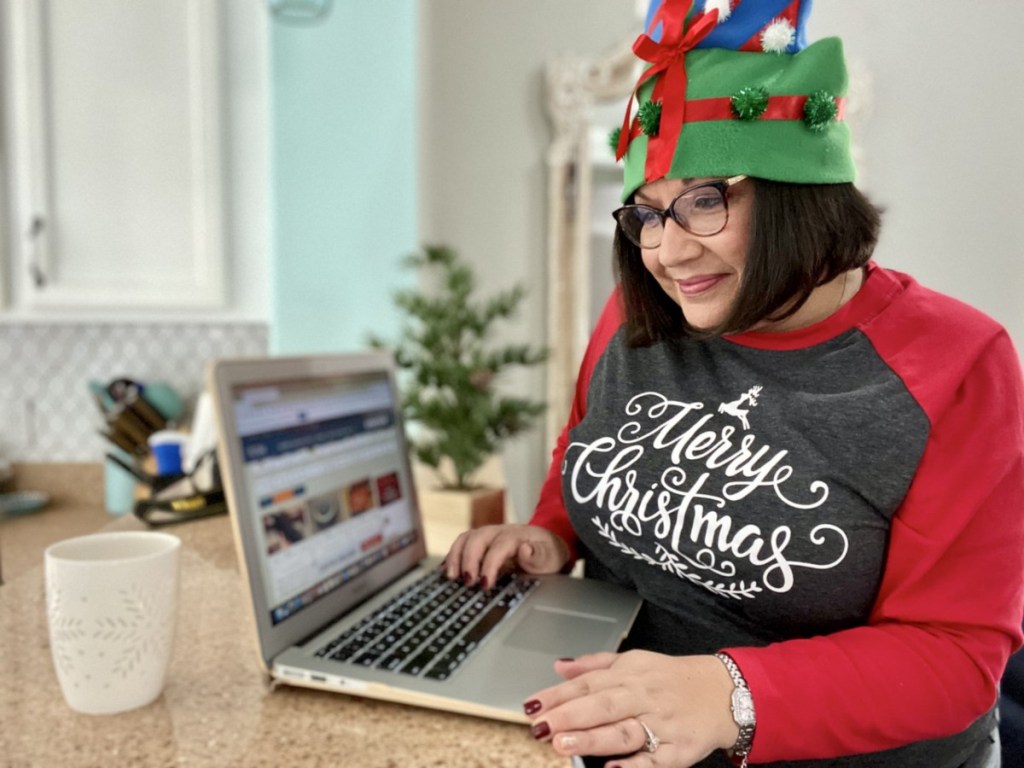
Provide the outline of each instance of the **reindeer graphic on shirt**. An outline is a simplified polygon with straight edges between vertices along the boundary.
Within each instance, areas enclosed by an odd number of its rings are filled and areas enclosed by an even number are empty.
[[[762,390],[762,386],[753,386],[734,401],[720,404],[718,408],[718,413],[726,413],[739,419],[745,430],[749,430],[750,426],[747,417],[749,410],[757,405],[757,397]],[[740,408],[744,403],[748,403],[749,407],[745,408]]]

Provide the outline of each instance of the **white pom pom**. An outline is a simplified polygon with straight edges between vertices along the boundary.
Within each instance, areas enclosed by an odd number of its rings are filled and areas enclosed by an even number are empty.
[[[722,23],[730,16],[732,9],[731,4],[731,0],[705,0],[704,9],[705,13],[709,13],[713,10],[718,10],[718,23]]]
[[[764,52],[782,53],[795,41],[795,29],[788,20],[781,18],[774,20],[761,31],[761,44]]]

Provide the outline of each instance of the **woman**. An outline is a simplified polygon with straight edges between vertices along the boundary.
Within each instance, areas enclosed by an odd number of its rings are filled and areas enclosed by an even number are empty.
[[[840,42],[828,39],[803,48],[804,7],[763,0],[697,3],[667,0],[633,50],[652,64],[637,86],[638,117],[626,119],[617,146],[624,157],[625,205],[615,213],[618,286],[598,323],[581,368],[574,405],[530,525],[493,526],[462,534],[445,559],[446,575],[489,586],[509,561],[531,573],[556,573],[585,557],[587,576],[635,588],[646,601],[622,653],[559,660],[555,668],[565,681],[523,702],[535,736],[563,755],[590,755],[588,766],[726,766],[734,762],[780,765],[940,767],[999,765],[995,710],[997,683],[1011,651],[1020,646],[1024,579],[1024,399],[1019,360],[1005,331],[987,316],[870,261],[880,215],[854,187],[848,130],[842,119],[846,78]]]

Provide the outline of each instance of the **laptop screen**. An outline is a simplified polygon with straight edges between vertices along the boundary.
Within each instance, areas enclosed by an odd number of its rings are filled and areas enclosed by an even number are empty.
[[[278,626],[418,541],[413,492],[407,472],[396,401],[387,372],[371,371],[355,375],[296,378],[265,382],[234,384],[231,391],[236,433],[243,464],[242,479],[250,504],[235,513],[252,515],[258,553],[258,568],[249,576],[261,579],[270,623]]]

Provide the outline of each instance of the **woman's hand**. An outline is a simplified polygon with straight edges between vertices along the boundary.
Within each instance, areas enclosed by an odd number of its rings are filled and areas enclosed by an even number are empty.
[[[464,532],[454,542],[442,565],[448,579],[462,578],[467,584],[479,583],[485,589],[497,583],[499,572],[506,563],[510,561],[527,573],[536,574],[556,573],[568,562],[569,554],[567,546],[561,538],[544,528],[520,524],[506,524],[481,527]]]
[[[632,651],[620,654],[604,653],[556,662],[556,671],[568,680],[538,693],[523,706],[534,719],[532,730],[535,739],[550,740],[555,751],[563,755],[627,755],[607,764],[624,768],[646,768],[650,766],[689,767],[719,748],[728,749],[735,743],[739,733],[729,708],[733,683],[723,664],[713,656],[670,656],[643,651]],[[644,751],[647,738],[644,724],[659,741],[654,751]]]

